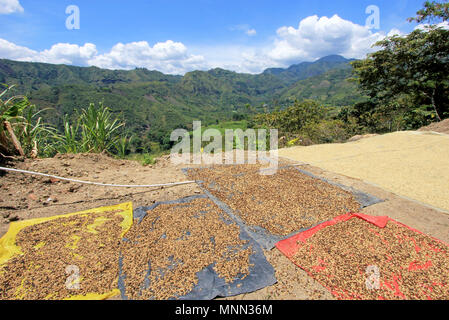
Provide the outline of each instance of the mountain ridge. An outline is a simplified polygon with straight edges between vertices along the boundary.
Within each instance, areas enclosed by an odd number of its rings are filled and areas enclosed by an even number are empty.
[[[156,79],[159,74],[159,78],[179,79],[192,72],[205,72],[213,74],[225,72],[235,74],[243,74],[255,76],[259,76],[265,74],[272,74],[277,75],[284,72],[302,70],[307,68],[308,66],[327,63],[331,64],[346,64],[356,59],[347,59],[339,55],[330,55],[321,58],[313,62],[303,62],[289,66],[288,68],[268,68],[258,74],[242,73],[225,69],[218,67],[206,71],[194,70],[182,75],[169,75],[156,70],[150,70],[146,68],[137,68],[129,70],[123,69],[104,69],[94,66],[78,66],[63,64],[55,64],[40,62],[35,62],[19,61],[0,58],[0,76],[5,73],[11,76],[14,74],[14,70],[7,65],[10,64],[31,64],[37,66],[50,66],[69,69],[73,71],[80,70],[88,71],[86,70],[96,71],[101,70],[106,72],[107,74],[112,75],[131,73],[151,75]],[[301,76],[298,80],[302,80],[308,76]],[[86,74],[86,72],[77,72],[80,74]],[[331,69],[336,66],[333,65]]]
[[[285,69],[278,68],[278,74],[274,74],[270,68],[257,75],[241,73],[218,68],[207,71],[191,71],[182,76],[166,75],[160,72],[139,68],[131,70],[110,70],[93,67],[83,67],[16,61],[0,59],[0,83],[17,86],[15,93],[27,95],[39,108],[51,108],[53,111],[44,115],[49,122],[61,128],[63,115],[71,116],[91,102],[97,103],[101,101],[125,121],[130,131],[139,136],[143,135],[142,142],[147,148],[149,141],[155,141],[163,145],[169,143],[167,133],[176,128],[189,128],[194,120],[202,120],[207,125],[231,119],[235,113],[242,114],[250,112],[246,105],[251,105],[254,113],[290,105],[292,99],[316,99],[323,104],[341,106],[352,104],[360,98],[355,85],[347,85],[346,80],[351,74],[350,60],[339,56],[328,56],[313,62],[300,63]]]

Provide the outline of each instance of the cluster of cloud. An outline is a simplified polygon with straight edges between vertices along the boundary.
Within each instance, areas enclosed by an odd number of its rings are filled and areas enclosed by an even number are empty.
[[[0,0],[0,14],[6,14],[19,13],[24,12],[24,10],[22,6],[20,5],[19,0]]]
[[[253,28],[246,24],[240,24],[242,25],[238,25],[230,27],[230,30],[233,31],[242,31],[247,35],[251,37],[257,35],[257,30]]]
[[[444,29],[449,30],[449,22],[447,21],[443,21],[445,22],[438,23],[436,26]],[[421,24],[417,26],[416,25],[415,30],[419,29],[420,30],[425,30],[431,25],[427,24]]]
[[[290,26],[279,27],[274,41],[269,45],[254,47],[211,46],[194,54],[182,43],[169,40],[151,45],[145,41],[126,43],[119,43],[113,46],[109,52],[99,53],[95,45],[91,43],[87,43],[81,46],[76,44],[62,43],[55,44],[51,48],[40,52],[0,39],[0,58],[6,58],[16,60],[78,65],[83,66],[96,66],[109,69],[132,69],[138,67],[143,67],[152,70],[156,70],[169,74],[182,74],[194,70],[204,70],[217,67],[233,70],[239,72],[258,73],[269,67],[286,67],[292,64],[304,61],[313,61],[324,56],[332,54],[339,54],[347,58],[362,58],[368,53],[376,50],[373,46],[377,41],[394,34],[401,34],[400,30],[394,29],[387,34],[381,31],[376,32],[366,27],[341,18],[337,15],[330,17],[319,17],[315,15],[302,19],[297,28]],[[251,36],[258,33],[247,25],[233,27],[235,31],[240,30]],[[17,0],[0,0],[0,3],[16,4],[20,6]]]
[[[275,61],[288,64],[297,61],[310,61],[325,56],[333,54],[339,54],[348,58],[362,58],[368,53],[374,50],[372,47],[376,42],[384,38],[386,35],[379,32],[373,32],[368,28],[343,19],[336,15],[330,18],[326,17],[319,17],[315,15],[306,18],[301,21],[298,28],[290,27],[282,27],[277,30],[277,38],[275,41],[274,48],[268,52],[268,56]]]
[[[301,20],[298,27],[285,26],[278,29],[274,41],[268,46],[256,48],[249,47],[245,48],[232,48],[232,54],[234,58],[232,62],[226,60],[226,52],[221,48],[215,52],[211,49],[207,56],[209,61],[210,56],[215,56],[213,61],[227,61],[220,66],[233,70],[251,73],[258,73],[269,67],[286,67],[304,61],[314,61],[324,56],[336,54],[349,58],[355,58],[359,59],[376,50],[374,44],[388,36],[402,33],[396,29],[391,30],[388,34],[370,29],[366,26],[359,25],[335,15],[329,18],[314,15]],[[239,30],[249,27],[244,25]]]
[[[36,62],[41,62],[57,64],[63,64],[86,65],[88,60],[96,56],[97,52],[96,46],[94,44],[88,43],[83,46],[79,46],[74,44],[62,43],[55,44],[49,49],[40,52],[21,46],[15,44],[6,40],[0,38],[0,57],[21,61]]]
[[[88,64],[97,66],[102,68],[115,69],[131,69],[137,67],[144,67],[151,70],[158,70],[165,73],[172,74],[180,74],[197,69],[202,69],[205,63],[204,56],[190,54],[183,43],[169,40],[165,42],[157,43],[152,47],[147,41],[134,42],[126,44],[120,43],[116,44],[110,52],[93,57],[87,61]]]
[[[0,57],[20,61],[75,65],[82,66],[97,66],[101,68],[112,69],[132,69],[138,67],[142,67],[151,70],[157,70],[169,74],[182,74],[188,71],[199,69],[204,69],[205,59],[201,56],[189,54],[184,44],[169,40],[162,43],[157,43],[151,47],[146,41],[134,42],[126,44],[118,43],[107,53],[103,54],[99,54],[95,45],[91,43],[87,43],[82,46],[66,43],[59,43],[54,45],[49,49],[38,52],[22,46],[17,45],[4,39],[0,39]]]

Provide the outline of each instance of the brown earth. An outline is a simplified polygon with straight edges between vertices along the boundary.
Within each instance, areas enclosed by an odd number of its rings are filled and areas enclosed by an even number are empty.
[[[150,205],[158,201],[174,200],[202,192],[195,184],[167,188],[141,189],[121,189],[73,184],[45,178],[13,173],[0,174],[0,237],[4,235],[8,229],[10,221],[53,216],[132,201],[135,207]],[[188,180],[180,170],[184,165],[173,166],[167,157],[160,159],[156,165],[144,167],[135,162],[112,159],[104,155],[60,155],[52,159],[28,160],[11,164],[16,168],[31,170],[75,179],[117,184],[157,184]],[[384,199],[385,202],[363,209],[363,213],[379,216],[387,215],[398,221],[448,243],[449,239],[449,214],[414,201],[406,199],[360,180],[306,165],[304,169],[317,175]],[[332,295],[324,288],[280,253],[277,249],[265,252],[269,261],[275,268],[278,281],[276,285],[251,293],[231,298],[232,299],[259,299],[263,300],[278,299],[333,299]]]
[[[357,135],[349,139],[347,142],[353,142],[373,137],[378,136],[378,134],[368,134],[364,135]]]
[[[166,201],[200,193],[200,189],[195,184],[164,188],[140,188],[134,189],[103,187],[70,183],[47,178],[14,173],[0,174],[0,189],[2,195],[0,199],[0,219],[3,223],[0,227],[0,236],[6,233],[9,221],[46,217],[80,211],[103,206],[107,206],[132,201],[135,206],[147,206],[159,201]],[[176,167],[171,165],[169,159],[163,158],[154,166],[145,167],[134,161],[117,160],[104,155],[80,154],[78,155],[60,155],[51,159],[40,159],[14,163],[14,168],[49,174],[78,180],[114,184],[129,184],[136,185],[161,184],[169,182],[187,181],[181,170],[182,166]]]
[[[419,131],[431,131],[441,133],[449,134],[449,119],[447,119],[440,122],[433,123],[428,126],[419,129]]]

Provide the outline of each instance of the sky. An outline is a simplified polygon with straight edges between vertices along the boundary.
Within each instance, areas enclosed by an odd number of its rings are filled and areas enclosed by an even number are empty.
[[[313,61],[331,54],[338,54],[348,58],[362,58],[374,50],[373,44],[389,35],[410,33],[417,25],[405,21],[423,7],[424,0],[218,0],[68,0],[0,0],[0,57],[15,60],[86,66],[96,66],[109,69],[131,69],[142,67],[170,74],[182,74],[195,70],[207,70],[218,67],[238,72],[259,73],[269,67],[285,67],[305,61]]]

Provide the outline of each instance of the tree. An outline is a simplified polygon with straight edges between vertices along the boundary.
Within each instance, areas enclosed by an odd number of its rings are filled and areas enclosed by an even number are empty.
[[[325,109],[318,103],[312,100],[306,100],[300,103],[296,100],[293,105],[284,110],[277,110],[272,113],[266,113],[260,114],[255,117],[255,122],[264,127],[279,129],[283,134],[292,133],[299,133],[304,127],[318,123],[325,117]]]
[[[431,23],[440,20],[447,21],[449,18],[449,4],[446,0],[445,3],[439,3],[435,1],[429,2],[431,1],[426,1],[423,8],[417,12],[417,16],[408,19],[409,23],[414,21],[419,23],[423,22],[427,22]]]
[[[406,113],[412,113],[428,120],[434,118],[441,120],[449,115],[449,30],[433,25],[418,29],[406,36],[391,36],[375,44],[381,50],[369,55],[367,59],[353,62],[354,72],[361,88],[365,91],[370,98],[371,103],[375,109],[383,108],[390,109],[396,108],[399,101],[403,106]],[[426,3],[426,8],[418,12],[419,20],[439,17],[445,19],[447,4]]]

